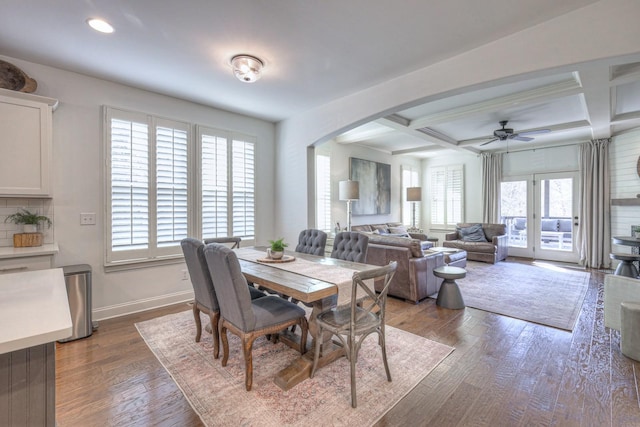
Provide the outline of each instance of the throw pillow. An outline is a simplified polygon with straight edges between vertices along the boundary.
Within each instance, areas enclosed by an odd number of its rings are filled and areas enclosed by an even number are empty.
[[[389,227],[389,233],[394,234],[407,234],[407,231],[405,227],[403,226],[399,226],[395,227]]]
[[[483,230],[481,224],[476,224],[469,227],[457,227],[457,231],[459,235],[461,240],[465,241],[474,242],[485,242],[487,241]]]

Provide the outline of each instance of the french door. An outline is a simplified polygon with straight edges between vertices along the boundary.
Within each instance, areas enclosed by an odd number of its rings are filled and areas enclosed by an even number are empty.
[[[529,258],[569,262],[577,262],[576,237],[578,222],[577,211],[577,172],[572,172],[537,174],[504,179],[501,185],[501,221],[506,224],[509,244],[509,255]]]

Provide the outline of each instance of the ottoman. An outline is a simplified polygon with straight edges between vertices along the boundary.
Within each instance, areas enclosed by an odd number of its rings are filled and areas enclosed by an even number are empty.
[[[621,351],[626,356],[637,361],[640,361],[640,303],[626,301],[621,303]]]
[[[459,267],[462,268],[466,267],[467,261],[467,252],[463,250],[458,250],[455,252],[443,252],[444,258],[444,262],[449,266]]]

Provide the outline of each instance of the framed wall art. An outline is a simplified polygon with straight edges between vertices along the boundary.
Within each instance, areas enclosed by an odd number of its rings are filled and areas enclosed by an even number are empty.
[[[352,215],[377,215],[390,214],[391,165],[355,158],[350,158],[350,180],[359,182],[359,200],[353,202],[352,207]]]

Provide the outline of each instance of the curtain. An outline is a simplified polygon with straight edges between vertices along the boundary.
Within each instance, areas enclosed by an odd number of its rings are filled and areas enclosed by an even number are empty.
[[[502,153],[482,153],[482,178],[483,222],[488,223],[500,223],[500,189],[502,174]]]
[[[579,162],[580,185],[579,202],[580,219],[577,236],[577,242],[581,265],[592,268],[609,268],[611,264],[609,256],[611,249],[610,220],[610,204],[609,147],[611,138],[594,140],[581,144],[579,148],[580,157]]]

